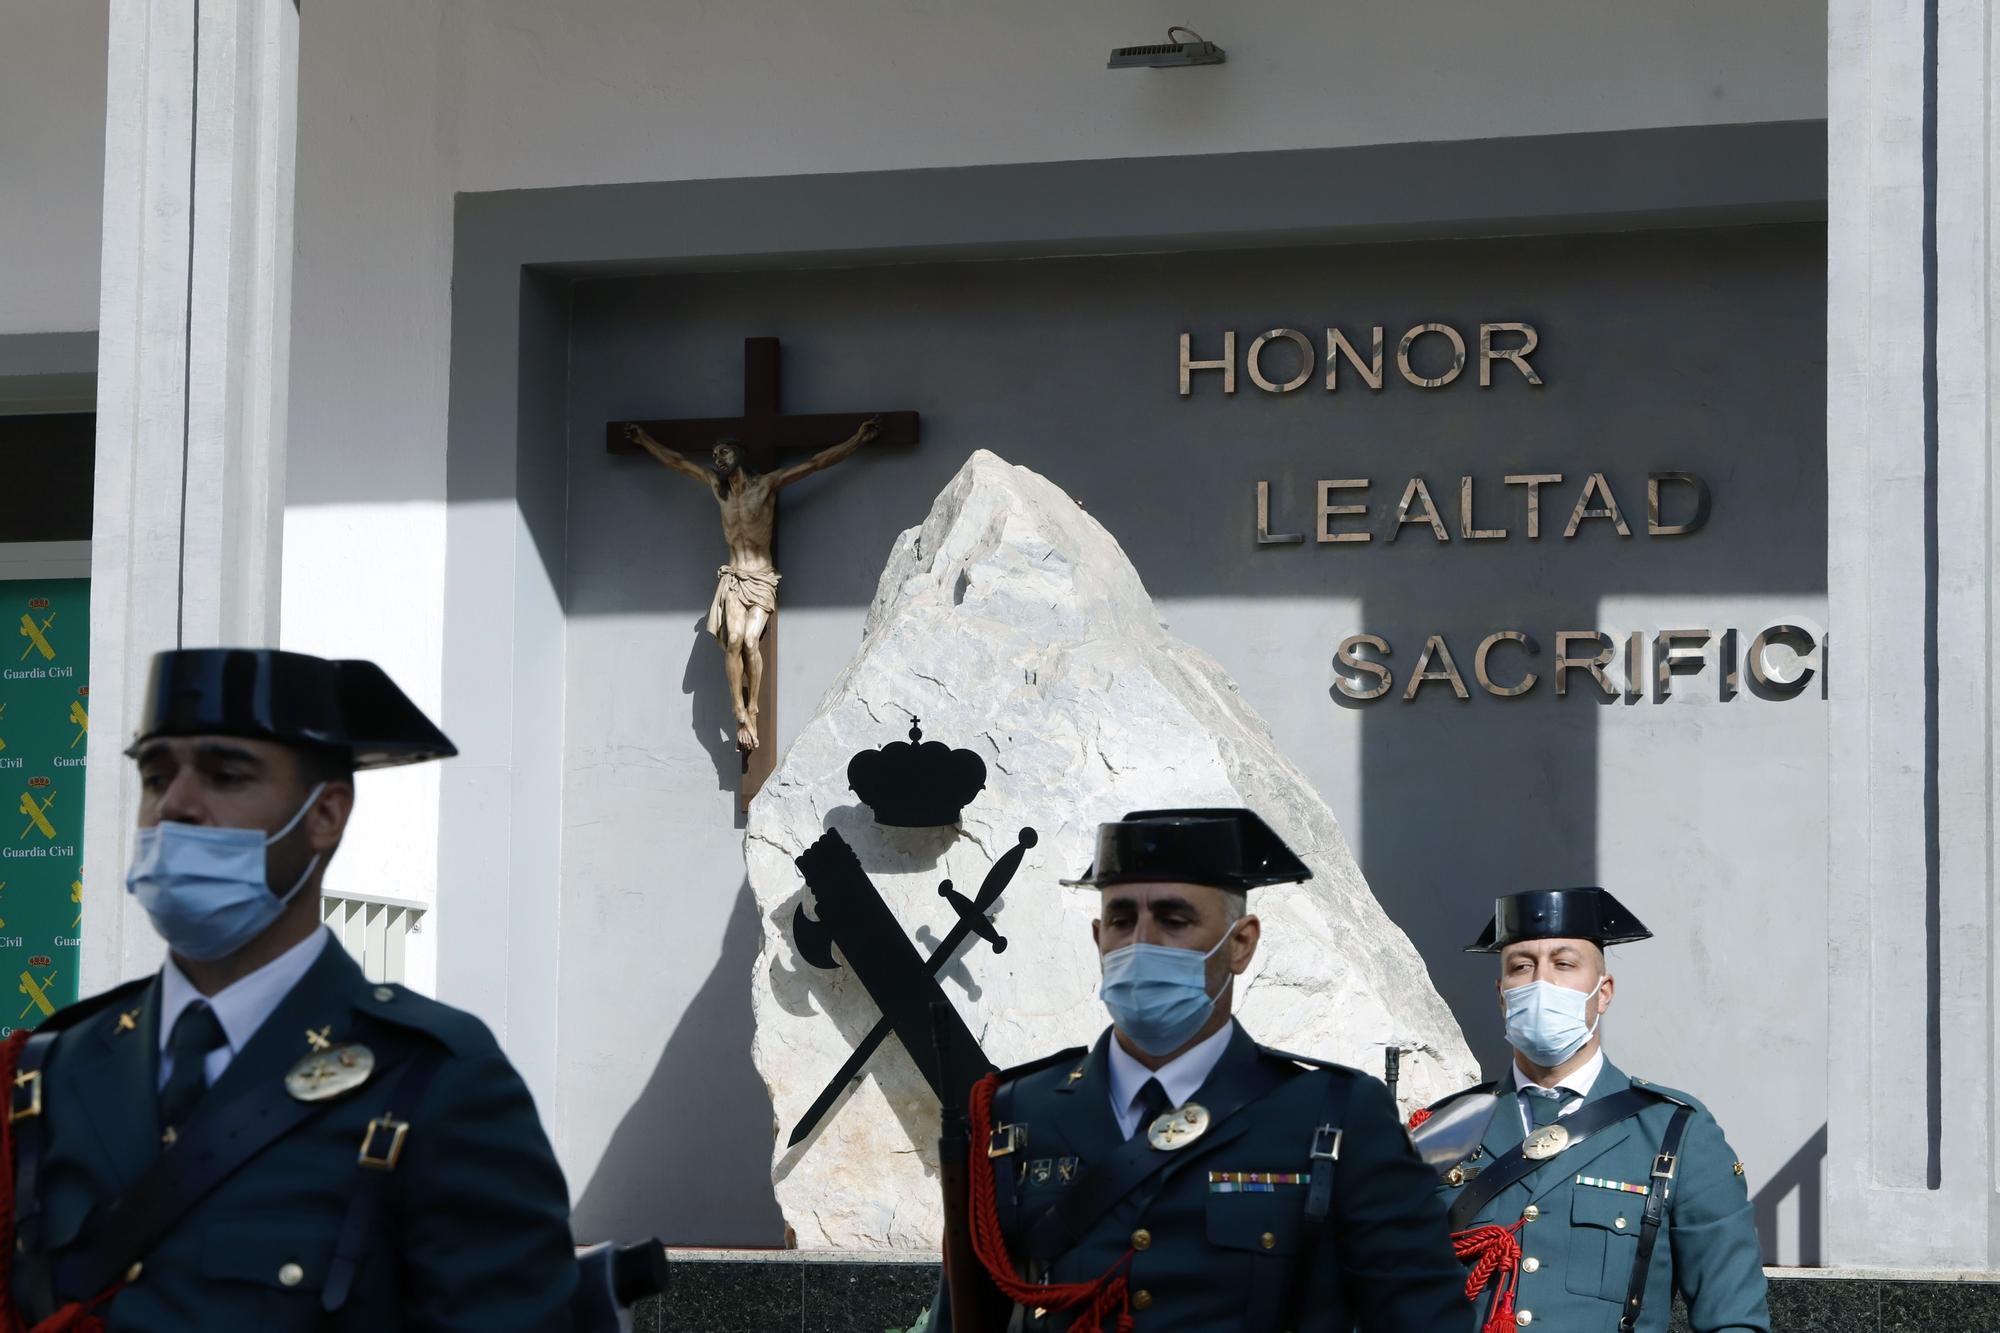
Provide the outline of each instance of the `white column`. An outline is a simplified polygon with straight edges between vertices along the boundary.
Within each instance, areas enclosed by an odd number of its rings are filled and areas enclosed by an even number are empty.
[[[92,732],[86,819],[83,987],[86,993],[155,965],[158,942],[121,889],[136,798],[135,778],[120,752],[132,733],[151,654],[178,645],[276,642],[290,305],[298,18],[293,0],[111,0],[109,32],[92,604]]]
[[[1830,1108],[1825,1251],[1831,1265],[1988,1270],[2000,1265],[2000,1194],[1996,1194],[1995,1088],[1995,668],[2000,652],[1993,598],[1995,287],[1992,259],[1995,28],[1984,0],[1833,0],[1829,14],[1829,215],[1828,400],[1830,691]],[[1935,345],[1935,395],[1927,391],[1927,345]],[[1935,653],[1935,702],[1926,682],[1926,651]]]

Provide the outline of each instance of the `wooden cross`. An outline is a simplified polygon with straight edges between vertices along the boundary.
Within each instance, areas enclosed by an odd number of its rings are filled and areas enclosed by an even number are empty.
[[[659,442],[700,462],[719,439],[735,438],[741,462],[753,472],[768,472],[781,465],[786,453],[817,452],[848,437],[871,417],[878,419],[881,433],[869,448],[914,445],[919,435],[919,416],[915,411],[785,414],[780,408],[780,344],[776,337],[745,338],[744,411],[740,417],[608,422],[605,447],[613,454],[643,453],[626,435],[626,426],[636,424]],[[771,613],[763,640],[764,669],[758,703],[759,727],[764,743],[744,756],[738,808],[744,811],[776,764],[776,679],[777,613]],[[775,524],[772,541],[776,555]]]

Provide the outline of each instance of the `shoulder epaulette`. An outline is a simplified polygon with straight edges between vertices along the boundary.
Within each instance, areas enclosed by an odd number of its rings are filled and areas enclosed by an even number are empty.
[[[486,1026],[474,1015],[396,984],[384,984],[364,990],[355,1000],[356,1007],[382,1022],[422,1033],[441,1043],[455,1056],[468,1056],[487,1049],[497,1049],[497,1044]]]
[[[1089,1054],[1089,1047],[1073,1047],[1034,1061],[998,1071],[997,1076],[1001,1083],[1008,1083],[1049,1068],[1075,1061]]]
[[[1700,1104],[1687,1094],[1652,1083],[1642,1078],[1632,1077],[1629,1081],[1635,1090],[1693,1110],[1700,1110]]]
[[[1292,1062],[1297,1064],[1338,1073],[1352,1074],[1358,1072],[1351,1067],[1339,1063],[1259,1045],[1258,1049],[1261,1055],[1283,1062]]]
[[[149,975],[125,982],[92,996],[82,998],[61,1008],[38,1024],[35,1031],[54,1033],[66,1030],[100,1012],[137,994],[151,984],[153,977]]]
[[[1429,1105],[1426,1109],[1433,1114],[1455,1101],[1470,1095],[1483,1093],[1490,1094],[1496,1090],[1498,1081],[1489,1081],[1467,1087],[1446,1095]]]

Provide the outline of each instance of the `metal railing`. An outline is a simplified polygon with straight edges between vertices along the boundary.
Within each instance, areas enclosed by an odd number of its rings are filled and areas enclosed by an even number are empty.
[[[339,894],[327,892],[322,895],[322,919],[361,966],[369,981],[403,983],[407,980],[405,962],[409,935],[419,931],[429,907],[416,901],[386,897]]]

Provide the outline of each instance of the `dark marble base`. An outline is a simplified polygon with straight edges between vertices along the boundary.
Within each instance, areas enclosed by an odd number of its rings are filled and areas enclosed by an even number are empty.
[[[846,1333],[881,1333],[908,1328],[930,1304],[939,1278],[936,1263],[803,1258],[794,1253],[774,1252],[768,1257],[704,1257],[700,1251],[677,1251],[672,1254],[672,1284],[667,1297],[642,1303],[635,1312],[635,1333]]]
[[[668,1297],[644,1303],[637,1311],[636,1333],[878,1333],[905,1329],[929,1303],[938,1277],[936,1264],[806,1257],[783,1252],[741,1257],[680,1250],[672,1255],[673,1284]],[[2000,1281],[1836,1276],[1778,1275],[1770,1280],[1770,1303],[1775,1333],[2000,1333]],[[1690,1326],[1677,1300],[1670,1333],[1686,1333]]]

